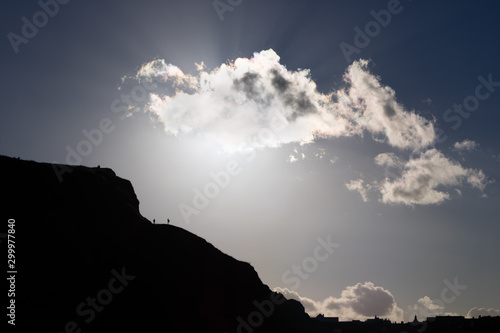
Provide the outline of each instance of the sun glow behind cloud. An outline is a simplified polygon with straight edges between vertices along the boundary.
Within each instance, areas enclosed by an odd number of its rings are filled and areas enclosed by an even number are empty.
[[[437,204],[449,199],[449,193],[436,188],[461,186],[465,182],[482,191],[488,182],[481,170],[467,169],[450,159],[433,147],[436,136],[433,122],[406,108],[396,100],[395,90],[380,83],[381,79],[368,71],[369,62],[365,60],[356,61],[346,68],[342,88],[326,93],[319,92],[307,69],[290,70],[280,63],[280,57],[271,49],[256,53],[250,58],[237,58],[208,71],[203,64],[196,64],[198,73],[194,75],[184,73],[179,67],[160,59],[144,64],[135,76],[136,80],[155,85],[156,89],[150,95],[144,111],[154,117],[169,135],[196,137],[216,143],[225,153],[246,152],[267,148],[276,148],[291,143],[310,144],[319,138],[331,139],[341,137],[363,136],[368,133],[376,141],[387,145],[397,151],[376,156],[374,164],[391,169],[392,179],[387,178],[369,183],[362,180],[352,180],[346,184],[348,189],[360,193],[364,201],[369,201],[368,192],[374,190],[379,200],[384,203],[419,204]],[[406,163],[398,155],[403,152],[412,155]],[[298,157],[290,154],[289,162],[296,162]]]
[[[404,109],[395,99],[395,93],[391,88],[381,85],[378,78],[368,72],[368,62],[363,60],[349,65],[344,78],[345,88],[325,94],[319,92],[307,69],[289,70],[279,62],[280,58],[272,49],[257,53],[251,58],[240,58],[216,68],[209,72],[204,71],[202,66],[197,66],[199,72],[197,76],[186,74],[177,67],[162,60],[156,60],[142,66],[135,77],[139,80],[160,81],[166,89],[164,93],[150,94],[150,102],[146,110],[157,116],[164,126],[167,133],[175,135],[200,135],[218,142],[224,150],[232,152],[240,150],[279,146],[290,142],[311,143],[318,137],[328,138],[344,136],[363,135],[364,131],[378,136],[391,146],[403,149],[420,149],[431,144],[435,138],[433,124],[415,113]],[[267,139],[258,139],[262,132],[272,130]]]

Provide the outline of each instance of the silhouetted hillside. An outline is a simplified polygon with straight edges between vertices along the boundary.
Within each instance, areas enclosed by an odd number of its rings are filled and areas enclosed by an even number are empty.
[[[153,225],[139,213],[139,202],[129,181],[117,177],[112,170],[104,168],[73,167],[59,179],[52,164],[31,162],[0,156],[3,190],[7,197],[3,205],[4,221],[15,218],[16,264],[16,327],[27,332],[112,332],[305,332],[310,321],[301,304],[295,301],[285,301],[263,284],[252,266],[226,255],[201,238],[180,228],[169,225]]]

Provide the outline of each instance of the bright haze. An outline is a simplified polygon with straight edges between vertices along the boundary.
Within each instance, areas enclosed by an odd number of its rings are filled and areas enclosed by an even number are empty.
[[[378,317],[408,321],[443,314],[471,316],[500,314],[500,263],[500,141],[497,134],[500,121],[500,44],[496,42],[500,29],[497,2],[361,1],[119,1],[43,1],[2,3],[2,108],[0,128],[0,154],[31,160],[108,167],[132,182],[141,204],[141,213],[151,221],[176,224],[202,237],[233,257],[252,263],[264,283],[290,297],[301,301],[311,317],[320,313],[346,320]]]

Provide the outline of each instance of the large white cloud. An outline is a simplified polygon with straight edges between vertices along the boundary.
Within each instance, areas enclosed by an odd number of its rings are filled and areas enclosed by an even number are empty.
[[[360,283],[353,286],[346,287],[341,293],[340,297],[334,297],[330,296],[322,301],[317,301],[301,296],[296,292],[285,288],[275,288],[275,291],[282,293],[286,298],[298,300],[303,304],[306,311],[310,316],[316,316],[321,313],[329,317],[339,317],[341,321],[360,320],[364,320],[377,316],[399,322],[403,319],[403,310],[399,308],[391,292],[379,286],[375,286],[372,282],[366,282],[362,284]]]
[[[165,91],[152,93],[146,111],[153,113],[163,125],[166,132],[175,135],[198,135],[215,140],[227,151],[279,146],[291,142],[310,143],[317,137],[332,137],[361,135],[366,131],[378,136],[394,147],[409,149],[421,149],[434,141],[434,129],[433,124],[398,104],[393,90],[380,84],[379,79],[367,70],[368,61],[362,60],[349,66],[344,77],[345,88],[326,94],[320,93],[307,70],[289,70],[280,63],[280,58],[272,49],[256,53],[250,58],[240,58],[221,65],[208,72],[198,65],[198,75],[187,75],[179,68],[162,60],[155,60],[142,66],[135,77],[140,80],[160,80],[165,87]]]

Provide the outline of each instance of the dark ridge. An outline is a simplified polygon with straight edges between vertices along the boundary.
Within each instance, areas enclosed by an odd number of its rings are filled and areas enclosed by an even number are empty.
[[[306,332],[310,321],[301,304],[292,300],[285,300],[264,285],[251,265],[237,260],[223,253],[203,239],[181,228],[170,225],[154,225],[140,214],[138,200],[130,182],[117,176],[111,169],[56,165],[22,160],[0,156],[3,190],[7,194],[3,219],[15,219],[16,241],[16,327],[24,332],[104,332],[249,332],[248,327],[254,332]],[[281,305],[274,305],[270,315],[257,309],[255,304],[267,304],[272,297],[282,301]],[[244,327],[253,312],[253,323],[262,316],[262,324]],[[61,167],[70,172],[58,176]],[[93,308],[91,298],[98,300]]]

